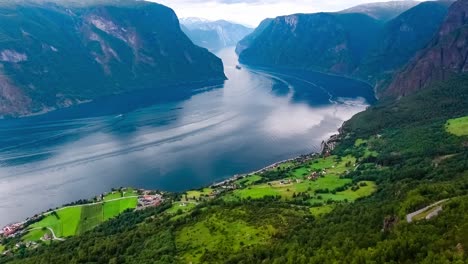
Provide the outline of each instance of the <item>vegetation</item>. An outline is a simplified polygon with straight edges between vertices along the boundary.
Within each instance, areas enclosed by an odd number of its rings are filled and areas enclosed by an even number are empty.
[[[136,208],[137,202],[137,197],[121,197],[119,192],[119,199],[113,192],[104,197],[104,202],[100,203],[79,205],[60,209],[48,213],[46,217],[40,221],[31,225],[30,229],[42,230],[42,228],[51,228],[57,237],[68,237],[83,233],[92,229],[105,221],[117,216],[126,210]],[[40,232],[34,230],[28,233],[23,239],[28,239],[32,241],[38,241],[42,236],[38,237]]]
[[[188,96],[193,88],[189,85],[182,86],[177,89],[161,89],[169,86],[210,81],[222,82],[225,78],[222,61],[206,50],[194,45],[181,30],[173,10],[161,5],[136,1],[89,1],[85,3],[75,4],[82,1],[56,1],[52,6],[38,1],[31,3],[20,1],[1,1],[0,6],[0,42],[2,50],[9,50],[18,59],[5,59],[2,71],[7,77],[12,89],[16,91],[15,96],[5,97],[0,115],[13,115],[36,112],[118,93],[122,93],[150,87],[157,97],[180,96]],[[110,23],[118,28],[117,32],[102,30],[91,21],[90,16],[100,23]],[[137,45],[131,38],[137,38],[141,41]],[[155,33],[157,37],[157,45],[153,44]]]
[[[213,188],[191,193],[199,200],[192,203],[184,202],[184,194],[175,195],[160,207],[136,212],[125,212],[92,230],[62,242],[23,251],[13,256],[0,258],[0,262],[23,263],[270,263],[466,263],[468,259],[468,160],[467,137],[454,135],[445,131],[448,120],[468,115],[468,77],[462,76],[396,102],[383,102],[356,116],[343,126],[340,142],[331,156],[302,160],[236,181],[230,190],[226,190],[213,197],[204,195],[216,192]],[[442,211],[432,219],[407,222],[406,215],[443,199],[450,199],[442,204]],[[316,171],[327,171],[315,181],[306,181],[304,177]],[[191,204],[181,211],[181,203]]]
[[[468,116],[464,116],[466,117],[456,118],[458,119],[452,119],[448,120],[447,125],[446,123],[446,128],[448,132],[458,136],[468,136]]]

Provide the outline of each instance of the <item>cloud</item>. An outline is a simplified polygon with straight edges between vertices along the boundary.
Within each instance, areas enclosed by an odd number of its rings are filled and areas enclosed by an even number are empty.
[[[215,20],[222,19],[237,22],[255,27],[265,18],[296,13],[331,12],[338,11],[360,4],[386,0],[294,0],[149,0],[160,3],[173,8],[179,17],[199,17],[211,20]]]

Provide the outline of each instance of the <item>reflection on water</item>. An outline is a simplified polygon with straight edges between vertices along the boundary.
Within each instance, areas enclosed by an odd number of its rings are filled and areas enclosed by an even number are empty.
[[[291,72],[272,73],[262,69],[235,69],[237,60],[232,49],[226,49],[218,55],[223,58],[228,79],[222,87],[205,87],[193,93],[172,92],[167,98],[153,95],[148,91],[103,99],[95,102],[33,118],[0,121],[0,224],[23,219],[32,214],[82,198],[88,198],[114,187],[129,186],[179,191],[212,183],[233,175],[258,169],[275,161],[318,150],[322,140],[335,132],[342,122],[366,107],[373,99],[371,88],[363,83],[341,78],[309,73]]]

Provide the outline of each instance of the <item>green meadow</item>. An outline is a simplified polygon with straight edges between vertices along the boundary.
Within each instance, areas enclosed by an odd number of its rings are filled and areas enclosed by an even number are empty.
[[[468,116],[463,117],[454,119],[452,119],[448,120],[446,124],[446,129],[448,132],[457,136],[468,136]]]
[[[27,233],[23,238],[31,241],[35,241],[40,239],[44,233],[40,236],[40,232],[35,230],[40,230],[43,228],[51,228],[57,237],[68,237],[83,233],[92,229],[103,222],[117,216],[126,210],[136,208],[137,204],[137,197],[128,197],[120,199],[120,197],[116,200],[110,200],[100,203],[72,206],[56,210],[49,213],[40,221],[31,225],[28,229],[36,229]]]

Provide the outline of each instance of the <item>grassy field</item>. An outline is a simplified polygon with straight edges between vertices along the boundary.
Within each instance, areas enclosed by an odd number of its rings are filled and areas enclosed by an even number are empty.
[[[22,238],[23,241],[39,241],[45,234],[49,234],[51,237],[51,232],[47,229],[41,228],[39,229],[31,230],[24,236]]]
[[[179,210],[183,213],[190,211],[198,204],[191,202],[182,202],[178,201],[180,202],[175,202],[171,205],[173,206],[164,212],[166,212],[170,214],[175,214],[179,212]]]
[[[288,177],[282,180],[271,181],[266,183],[254,184],[263,178],[258,175],[253,175],[241,180],[251,183],[251,185],[245,184],[246,188],[236,190],[224,196],[226,200],[245,199],[259,199],[268,196],[280,196],[285,199],[289,199],[293,198],[294,194],[305,193],[314,194],[316,190],[323,189],[327,189],[332,190],[343,186],[350,183],[351,179],[340,178],[341,175],[350,170],[356,160],[352,157],[348,156],[338,161],[334,156],[317,159],[307,162],[303,166],[293,169],[288,175]],[[313,171],[325,172],[325,176],[313,181],[306,179]]]
[[[257,182],[263,178],[259,175],[255,174],[254,175],[250,175],[244,178],[240,179],[236,181],[236,184],[240,185],[247,186],[251,185]]]
[[[185,199],[185,194],[183,197],[181,201],[196,201],[204,197],[208,197],[213,194],[213,189],[211,188],[206,188],[199,190],[195,190],[187,191],[186,194],[187,199]]]
[[[320,216],[326,214],[330,212],[334,209],[334,206],[332,205],[325,205],[317,207],[312,207],[309,209],[312,215],[316,216]]]
[[[124,211],[128,209],[131,209],[136,208],[137,204],[137,198],[129,198],[127,199],[122,199],[114,201],[109,202],[105,202],[103,205],[103,220],[105,221],[118,215]]]
[[[183,257],[185,263],[200,263],[199,259],[204,250],[214,250],[222,248],[230,252],[238,252],[242,247],[267,242],[271,236],[275,233],[275,229],[270,225],[260,228],[252,226],[241,220],[228,218],[219,213],[211,215],[191,225],[185,227],[176,233],[176,244],[178,249],[185,253]]]
[[[63,237],[72,236],[76,234],[79,224],[81,216],[81,207],[70,207],[55,211],[57,215],[52,214],[48,214],[44,219],[30,226],[32,228],[37,228],[48,227],[54,230],[57,237]]]
[[[94,204],[96,205],[83,206],[82,209],[79,227],[77,233],[77,234],[81,234],[89,230],[90,230],[98,225],[103,222],[103,211],[104,205],[102,204]],[[112,202],[107,202],[110,203],[114,203]]]
[[[56,215],[52,213],[48,214],[44,219],[30,226],[30,228],[37,228],[48,227],[53,230],[57,237],[65,237],[77,235],[92,229],[104,221],[114,217],[126,210],[136,208],[137,202],[137,197],[128,197],[128,198],[96,204],[84,205],[56,210]],[[35,238],[38,234],[34,233],[28,237],[31,238]]]
[[[446,129],[448,132],[458,136],[468,136],[468,116],[466,116],[464,117],[455,119],[451,119],[447,121],[446,125]]]

